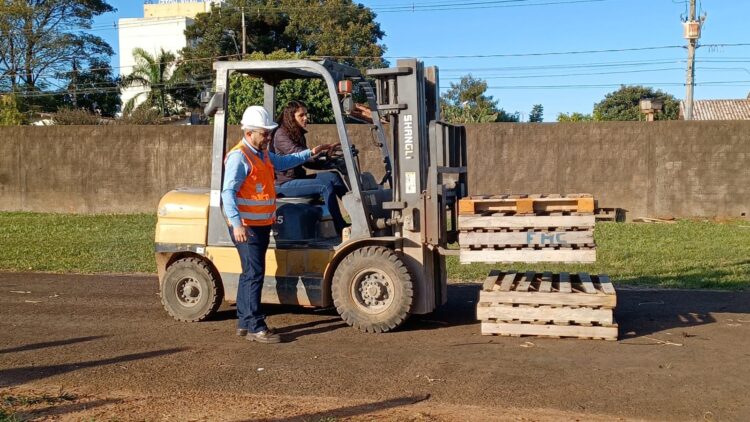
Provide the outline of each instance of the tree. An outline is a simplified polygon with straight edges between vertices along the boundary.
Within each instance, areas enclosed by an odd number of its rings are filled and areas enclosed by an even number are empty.
[[[0,74],[4,89],[16,90],[21,86],[32,91],[43,88],[51,81],[64,77],[68,74],[75,64],[83,66],[96,59],[107,58],[113,54],[111,47],[100,37],[81,32],[84,29],[90,29],[93,17],[116,10],[104,0],[6,0],[0,6]]]
[[[212,62],[216,60],[236,60],[242,50],[241,30],[242,24],[242,10],[244,7],[247,36],[247,52],[269,54],[278,50],[310,56],[327,56],[363,69],[370,67],[384,67],[387,63],[381,58],[386,48],[378,43],[385,35],[375,20],[375,15],[369,8],[355,4],[349,0],[227,0],[223,6],[213,6],[211,13],[196,15],[195,23],[185,31],[189,46],[180,51],[184,61],[185,73],[197,78],[212,74]]]
[[[574,112],[569,114],[565,113],[559,113],[557,117],[557,122],[585,122],[594,121],[593,115],[589,114],[583,114],[578,112]]]
[[[529,122],[532,123],[538,123],[543,122],[543,106],[540,104],[535,104],[529,114]]]
[[[88,110],[79,108],[79,109],[68,108],[62,107],[54,114],[52,119],[55,125],[97,125],[102,124],[102,120],[99,115]]]
[[[621,88],[606,95],[605,98],[594,106],[593,115],[595,120],[600,121],[634,121],[643,120],[639,105],[640,100],[645,98],[660,99],[664,102],[663,111],[655,116],[656,120],[677,120],[679,117],[679,102],[675,97],[667,93],[649,87],[639,86],[622,86]]]
[[[176,103],[170,93],[178,87],[182,81],[182,74],[175,72],[177,59],[175,54],[163,49],[155,56],[140,48],[134,48],[133,53],[136,63],[131,74],[124,77],[121,84],[125,87],[142,87],[146,90],[140,92],[125,104],[123,110],[123,114],[129,114],[135,109],[138,98],[145,95],[145,99],[139,107],[154,108],[158,110],[162,116],[167,116],[179,109],[180,105]]]
[[[80,72],[74,71],[67,86],[68,93],[64,101],[68,107],[74,109],[82,108],[94,113],[104,116],[113,117],[117,111],[120,104],[119,87],[119,79],[113,76],[111,66],[107,62],[96,60],[91,60],[91,67]]]
[[[0,126],[15,126],[24,124],[25,122],[24,116],[19,109],[15,95],[10,94],[8,95],[0,95]]]
[[[333,57],[340,61],[362,69],[383,67],[388,63],[381,58],[387,47],[378,43],[386,35],[375,20],[376,14],[370,9],[351,0],[280,0],[282,10],[287,10],[289,22],[284,31],[288,39],[296,43],[294,51],[303,52],[315,56]]]
[[[498,101],[485,94],[487,89],[487,84],[484,80],[468,75],[463,77],[458,84],[451,83],[451,88],[441,96],[440,103],[443,119],[451,123],[475,123],[498,122],[519,122],[519,117],[517,113],[513,114],[506,113],[503,109],[498,108]]]
[[[242,24],[241,8],[246,8],[245,21],[248,41],[247,52],[270,53],[277,50],[295,51],[296,41],[289,39],[285,32],[288,22],[288,16],[280,13],[268,13],[267,9],[274,6],[276,0],[229,0],[223,5],[213,5],[211,12],[198,14],[193,23],[184,31],[189,45],[180,52],[183,60],[182,68],[185,73],[195,77],[212,76],[212,63],[217,60],[238,59],[242,50],[241,30]],[[264,13],[259,13],[262,7]]]

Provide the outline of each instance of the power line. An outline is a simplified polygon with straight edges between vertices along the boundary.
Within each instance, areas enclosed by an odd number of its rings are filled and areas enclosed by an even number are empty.
[[[480,78],[484,80],[501,79],[518,79],[539,78],[562,77],[587,76],[602,75],[624,74],[637,73],[657,72],[664,71],[682,70],[682,68],[671,67],[673,68],[646,69],[623,71],[600,72],[588,73],[551,74],[541,75],[511,75],[497,76],[493,75],[487,76],[483,76]],[[443,80],[461,80],[460,76],[457,78],[447,78]]]
[[[457,2],[409,3],[379,7],[368,7],[372,12],[383,13],[422,12],[437,11],[470,10],[477,9],[546,6],[587,3],[597,3],[618,0],[491,0],[487,1]],[[92,25],[86,26],[61,28],[61,31],[85,31],[92,32],[117,30],[121,28],[127,28],[154,25],[162,25],[166,20],[181,18],[177,16],[175,17],[151,18],[154,20],[144,20],[149,18],[124,18],[128,19],[145,19],[137,22],[133,22]],[[313,13],[337,13],[341,10],[352,9],[352,5],[341,5],[311,5],[303,7],[255,7],[249,8],[260,14],[286,14],[290,12],[315,10]],[[36,31],[15,30],[14,33],[33,33]]]
[[[684,62],[685,58],[676,58],[674,59],[660,59],[636,61],[619,61],[597,62],[576,63],[564,64],[546,64],[519,66],[489,67],[471,68],[440,68],[440,73],[467,72],[500,71],[508,71],[550,69],[600,68],[615,67],[633,67],[672,64]]]
[[[464,3],[459,3],[447,4],[440,6],[421,6],[411,5],[398,6],[388,9],[371,9],[374,11],[380,13],[405,12],[447,11],[452,10],[472,10],[479,9],[502,8],[527,7],[589,3],[596,3],[614,0],[568,0],[548,1],[536,3],[518,3],[525,0],[518,0],[516,1],[499,1]],[[498,4],[501,3],[509,3],[512,2],[520,4]]]
[[[598,88],[618,88],[624,86],[632,86],[636,85],[647,86],[685,86],[685,83],[655,82],[629,82],[631,83],[608,84],[576,84],[554,85],[518,85],[496,86],[488,86],[488,89],[508,90],[521,89],[573,89]],[[714,81],[699,83],[695,85],[710,86],[730,86],[739,87],[750,86],[750,80],[738,80],[734,81]],[[451,88],[441,85],[440,90]]]
[[[507,90],[516,90],[523,89],[527,90],[546,89],[553,90],[576,89],[609,88],[618,88],[624,86],[630,86],[639,85],[643,86],[666,87],[675,87],[684,86],[684,83],[661,82],[629,82],[627,83],[601,84],[570,84],[548,85],[508,85],[488,86],[488,89]],[[750,86],[750,80],[732,80],[728,81],[709,81],[695,84],[699,86],[722,86],[741,87]],[[46,92],[26,91],[28,92],[5,92],[1,94],[13,94],[17,96],[26,98],[63,95],[70,94],[70,91]],[[76,90],[76,94],[99,93],[112,93],[119,92],[122,87],[118,87],[96,88],[95,89],[87,88]],[[199,84],[191,83],[170,84],[164,83],[159,84],[153,84],[149,87],[163,87],[170,86],[174,88],[196,87]],[[451,87],[441,85],[439,89],[444,90],[448,89]]]

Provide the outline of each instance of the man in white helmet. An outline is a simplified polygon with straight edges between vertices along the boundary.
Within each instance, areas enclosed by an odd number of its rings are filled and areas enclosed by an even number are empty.
[[[243,137],[236,146],[230,150],[225,159],[225,175],[221,194],[224,213],[230,225],[230,234],[240,256],[242,269],[237,294],[238,335],[244,336],[249,340],[264,343],[277,343],[281,341],[280,336],[266,325],[264,316],[260,311],[260,302],[265,272],[265,258],[275,211],[274,169],[283,170],[297,166],[326,150],[330,149],[330,145],[322,145],[293,154],[278,156],[266,150],[272,138],[272,132],[277,126],[262,106],[251,106],[245,110],[241,123]]]

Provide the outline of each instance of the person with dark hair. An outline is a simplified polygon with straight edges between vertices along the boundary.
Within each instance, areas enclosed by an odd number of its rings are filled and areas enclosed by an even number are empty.
[[[276,191],[280,196],[293,197],[320,195],[324,201],[332,218],[336,232],[340,235],[346,224],[341,213],[337,199],[343,196],[348,190],[338,173],[326,171],[308,175],[302,164],[293,168],[283,171],[276,171]],[[279,126],[274,135],[271,151],[279,155],[294,154],[308,149],[305,135],[307,131],[308,117],[307,105],[300,101],[291,101],[286,106],[277,121]]]

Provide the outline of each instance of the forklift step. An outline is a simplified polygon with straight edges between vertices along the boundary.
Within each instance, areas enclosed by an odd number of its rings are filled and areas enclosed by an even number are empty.
[[[459,200],[459,214],[463,215],[470,214],[480,214],[486,212],[512,212],[516,214],[531,214],[549,212],[560,212],[593,213],[595,208],[594,198],[589,194],[570,194],[566,195],[552,194],[548,195],[536,194],[531,195],[525,194],[512,195],[474,196]]]

